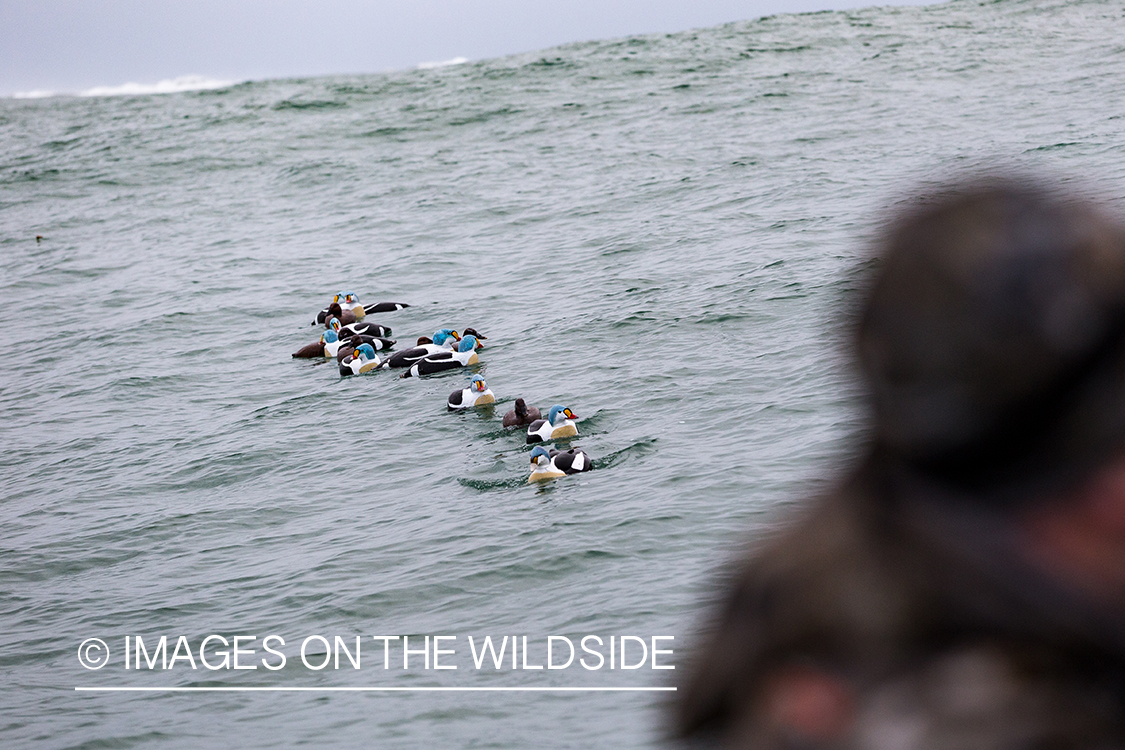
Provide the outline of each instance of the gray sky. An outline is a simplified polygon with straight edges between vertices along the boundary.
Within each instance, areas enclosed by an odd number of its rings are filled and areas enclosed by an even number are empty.
[[[641,33],[679,31],[775,13],[847,8],[878,3],[851,0],[539,0],[203,0],[0,0],[0,96],[35,90],[74,91],[133,82],[150,83],[192,74],[218,79],[239,80],[322,74],[377,72],[459,57],[477,59],[539,49],[571,41],[611,38]],[[927,0],[890,0],[884,4],[923,4]]]

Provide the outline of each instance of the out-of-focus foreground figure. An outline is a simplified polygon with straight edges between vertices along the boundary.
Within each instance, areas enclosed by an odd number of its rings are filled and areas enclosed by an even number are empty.
[[[689,740],[735,748],[1125,748],[1125,231],[1090,208],[1017,183],[979,183],[931,199],[891,231],[856,336],[857,355],[869,388],[873,437],[865,458],[834,492],[816,500],[741,565],[731,590],[677,695],[677,728]]]

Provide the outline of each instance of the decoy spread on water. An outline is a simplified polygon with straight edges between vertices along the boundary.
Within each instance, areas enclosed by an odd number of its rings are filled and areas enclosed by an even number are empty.
[[[377,352],[391,349],[396,342],[390,338],[391,327],[363,320],[367,314],[401,310],[410,306],[404,303],[390,302],[362,305],[356,292],[342,291],[334,296],[330,306],[319,312],[313,325],[324,325],[325,330],[318,341],[302,348],[293,354],[293,358],[336,358],[340,374],[346,376],[368,373],[381,369],[405,369],[402,378],[417,377],[480,364],[478,353],[487,337],[472,327],[464,327],[461,334],[450,328],[439,328],[431,337],[419,336],[415,346],[380,358]],[[531,444],[577,436],[576,414],[562,404],[553,406],[544,420],[538,408],[528,406],[523,398],[516,398],[513,409],[503,415],[503,427],[527,426],[526,443]],[[530,453],[531,471],[528,482],[533,483],[591,470],[593,466],[589,454],[576,446],[564,451],[536,445]],[[468,387],[453,391],[447,398],[448,410],[461,410],[496,403],[496,396],[480,373],[470,374]]]

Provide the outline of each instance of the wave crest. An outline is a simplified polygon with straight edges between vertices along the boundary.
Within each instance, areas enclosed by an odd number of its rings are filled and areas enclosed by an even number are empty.
[[[417,65],[418,69],[425,70],[463,64],[469,61],[467,57],[456,57],[449,60],[443,61],[424,62]]]
[[[194,75],[189,75],[170,79],[162,80],[154,84],[143,84],[130,82],[117,86],[101,86],[88,89],[80,92],[80,96],[108,96],[162,94],[223,88],[234,85],[234,81],[207,78],[202,76]]]
[[[214,79],[196,75],[188,75],[170,79],[165,79],[153,84],[144,84],[131,82],[116,86],[99,86],[77,92],[63,92],[51,90],[35,90],[23,92],[15,92],[10,97],[14,99],[35,99],[59,96],[72,96],[95,97],[164,94],[192,91],[218,89],[236,85],[234,81]]]

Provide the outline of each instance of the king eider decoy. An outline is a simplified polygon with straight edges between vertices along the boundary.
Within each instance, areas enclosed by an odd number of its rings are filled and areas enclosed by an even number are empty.
[[[366,305],[359,304],[358,296],[354,292],[346,291],[341,291],[334,296],[332,304],[339,304],[344,309],[348,310],[354,315],[356,320],[362,320],[366,314],[388,312],[400,310],[410,306],[408,304],[395,302],[383,302]],[[326,318],[330,314],[331,306],[319,312],[313,325],[323,324]]]
[[[432,338],[426,343],[420,338],[417,346],[397,352],[386,359],[381,367],[385,369],[410,367],[414,363],[431,354],[452,351],[453,346],[460,340],[459,334],[451,329],[444,328],[435,332]]]
[[[347,356],[351,354],[360,344],[367,344],[377,351],[388,349],[396,343],[394,340],[369,336],[352,336],[341,341],[335,355],[338,362],[343,360]]]
[[[341,335],[345,337],[350,334],[357,335],[364,335],[384,338],[392,336],[392,332],[391,327],[366,321],[352,323],[344,327]]]
[[[380,362],[373,348],[368,344],[361,344],[352,354],[344,358],[340,363],[339,369],[342,376],[355,375],[372,371],[379,366]]]
[[[578,417],[570,409],[561,405],[554,405],[549,412],[548,419],[535,420],[528,428],[526,442],[529,444],[574,436],[579,433],[573,420]]]
[[[474,374],[470,379],[470,384],[467,388],[455,391],[448,397],[447,404],[449,409],[463,409],[490,404],[494,404],[496,400],[493,393],[482,376]]]
[[[362,319],[365,313],[363,306],[359,304],[357,295],[353,292],[347,291],[341,291],[336,293],[328,307],[318,313],[312,325],[325,324],[328,317],[334,314],[342,318],[342,313],[333,311],[333,307],[337,307],[342,311],[346,311],[357,320]]]
[[[592,467],[591,459],[582,449],[575,447],[567,451],[549,450],[542,446],[536,446],[530,454],[531,472],[527,483],[542,481],[580,472],[589,471]]]
[[[365,316],[366,312],[364,306],[359,302],[357,293],[351,291],[344,291],[337,293],[333,301],[341,305],[342,308],[349,310],[355,315],[357,320],[361,320]]]
[[[394,302],[381,302],[371,304],[364,307],[366,313],[368,314],[389,312],[401,310],[410,306],[410,304]]]
[[[468,335],[461,338],[457,351],[444,351],[428,355],[414,363],[400,377],[405,378],[431,374],[476,364],[480,361],[475,350],[480,346],[475,336]]]

